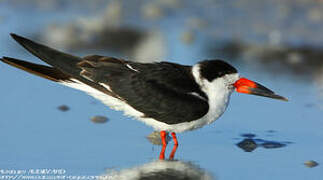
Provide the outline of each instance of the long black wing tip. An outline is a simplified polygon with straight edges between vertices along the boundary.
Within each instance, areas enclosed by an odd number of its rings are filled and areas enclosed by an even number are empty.
[[[18,38],[22,37],[14,33],[10,33],[10,36],[15,39]]]
[[[25,44],[28,43],[32,43],[30,42],[34,43],[32,41],[26,38],[21,36],[14,33],[10,33],[10,36],[17,42],[23,46],[26,47]]]
[[[18,42],[19,42],[26,39],[27,38],[25,38],[14,33],[10,33],[10,36],[15,40]]]

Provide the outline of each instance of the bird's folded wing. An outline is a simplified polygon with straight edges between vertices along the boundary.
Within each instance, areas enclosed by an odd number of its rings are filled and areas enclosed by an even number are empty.
[[[177,64],[164,62],[160,63],[149,63],[145,64],[137,63],[111,58],[107,58],[99,56],[84,57],[85,60],[78,64],[82,70],[81,74],[86,78],[100,84],[104,84],[106,86],[123,99],[131,106],[135,109],[143,113],[145,117],[149,117],[170,124],[174,124],[184,122],[189,122],[198,119],[207,113],[208,109],[207,97],[205,95],[199,88],[190,72],[191,66],[182,66]]]

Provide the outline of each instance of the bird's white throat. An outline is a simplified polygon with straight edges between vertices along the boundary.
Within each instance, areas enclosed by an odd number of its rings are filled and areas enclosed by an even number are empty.
[[[199,120],[202,124],[200,125],[208,124],[214,121],[222,115],[226,109],[228,105],[230,98],[230,96],[234,89],[233,86],[234,82],[235,82],[239,79],[239,75],[238,73],[228,74],[218,78],[216,78],[210,82],[205,78],[201,76],[200,70],[200,66],[201,65],[197,64],[193,66],[192,71],[194,77],[196,82],[201,86],[201,90],[208,96],[209,109],[208,113]]]

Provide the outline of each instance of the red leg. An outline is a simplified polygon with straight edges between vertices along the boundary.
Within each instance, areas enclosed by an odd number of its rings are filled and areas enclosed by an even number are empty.
[[[161,141],[162,139],[162,145],[165,146],[167,145],[166,138],[167,132],[165,131],[160,131]]]
[[[160,134],[162,142],[162,149],[160,153],[159,159],[162,160],[166,159],[165,158],[165,151],[167,144],[166,139],[166,135],[167,135],[166,131],[161,131]]]
[[[166,146],[162,146],[162,150],[161,150],[159,158],[160,160],[164,160],[165,158],[165,152]]]
[[[176,135],[176,133],[172,132],[171,134],[174,142],[175,143],[173,144],[177,146],[178,145],[178,141]]]
[[[174,144],[174,145],[169,157],[170,160],[173,160],[178,146],[178,144]]]

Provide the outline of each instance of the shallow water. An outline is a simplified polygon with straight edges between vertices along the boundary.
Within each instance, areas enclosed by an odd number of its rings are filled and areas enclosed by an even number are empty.
[[[66,175],[89,175],[116,174],[130,170],[141,172],[141,167],[150,167],[161,166],[158,159],[161,146],[152,145],[146,138],[153,130],[139,122],[123,116],[121,112],[113,111],[86,94],[51,82],[10,67],[4,64],[0,64],[1,99],[0,110],[2,117],[0,121],[0,133],[2,148],[0,148],[0,169],[28,170],[33,169],[63,169]],[[261,83],[289,99],[289,103],[265,98],[233,93],[229,107],[223,116],[214,123],[195,131],[178,134],[179,146],[175,155],[176,162],[190,169],[190,172],[197,172],[218,179],[322,179],[323,123],[322,119],[323,101],[318,87],[322,86],[310,75],[297,76],[286,69],[278,72],[268,70],[261,62],[255,63],[245,59],[231,62],[243,76]],[[0,33],[0,43],[1,55],[25,59],[34,62],[41,62],[29,54],[10,38],[9,33],[13,32],[29,37],[37,37],[50,23],[69,22],[83,15],[82,11],[74,8],[69,11],[56,9],[50,10],[15,5],[5,2],[0,5],[0,17],[2,17]],[[140,22],[140,28],[153,26],[160,28],[167,45],[164,59],[184,64],[194,64],[197,60],[210,57],[204,54],[203,45],[208,36],[204,34],[198,34],[192,45],[179,40],[185,27],[179,26],[185,18],[184,13],[177,16],[166,16],[158,26],[156,21]],[[300,43],[312,43],[314,47],[321,42],[312,37],[303,36],[303,41],[290,38]],[[101,124],[93,123],[90,118],[97,115],[106,116],[110,120]],[[94,53],[111,54],[101,50],[86,52],[82,50],[73,50],[75,54],[82,55]],[[318,167],[308,168],[303,163],[309,160],[313,160],[319,163]],[[70,109],[64,112],[56,108],[66,104]],[[247,151],[237,144],[247,140]],[[172,150],[172,141],[166,151],[166,158]],[[244,33],[240,36],[246,39],[255,37]],[[163,163],[163,167],[172,168],[171,164]],[[221,21],[220,15],[215,17],[216,21]],[[315,79],[319,79],[323,75],[317,74]],[[96,14],[89,10],[85,14]],[[136,23],[127,19],[131,25]],[[261,37],[258,42],[264,42]],[[308,8],[314,6],[309,3]],[[240,24],[241,29],[246,28]],[[53,47],[61,49],[58,45]],[[222,8],[228,8],[226,4]],[[6,174],[0,171],[0,175]],[[317,27],[323,28],[322,24]]]

